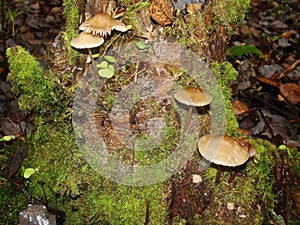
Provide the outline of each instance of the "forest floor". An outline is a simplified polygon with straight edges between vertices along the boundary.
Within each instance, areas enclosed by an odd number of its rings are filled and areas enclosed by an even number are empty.
[[[238,119],[240,127],[244,133],[253,137],[267,139],[279,147],[285,145],[289,147],[295,147],[300,149],[300,103],[300,9],[299,2],[291,1],[259,1],[253,0],[250,8],[243,22],[239,27],[236,34],[232,36],[228,51],[228,59],[234,66],[239,74],[237,81],[232,85],[233,99],[232,103],[234,112]],[[6,19],[6,47],[21,45],[31,52],[40,62],[42,67],[46,70],[48,66],[47,60],[47,47],[55,38],[64,27],[62,1],[40,1],[33,3],[15,0],[10,3],[10,13],[14,18],[14,22],[10,19]],[[34,121],[34,115],[26,115],[19,110],[16,98],[12,95],[10,84],[5,81],[8,71],[5,63],[3,39],[0,43],[0,100],[0,138],[7,135],[23,136],[31,132]],[[290,163],[284,160],[272,168],[276,178],[275,189],[279,195],[278,203],[275,208],[276,213],[286,218],[289,212],[286,202],[292,200],[295,210],[293,217],[300,219],[300,174],[296,175],[290,172]],[[182,180],[176,184],[178,189],[184,190],[183,185],[188,181]],[[0,164],[0,171],[7,170],[8,165]]]

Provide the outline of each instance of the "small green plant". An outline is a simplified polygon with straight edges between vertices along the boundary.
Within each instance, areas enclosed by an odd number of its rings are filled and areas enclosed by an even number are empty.
[[[7,135],[9,136],[4,136],[0,138],[0,142],[8,142],[15,139],[17,137],[13,135]]]
[[[96,66],[98,69],[98,74],[100,77],[109,78],[113,77],[115,70],[113,65],[116,61],[116,59],[112,56],[104,56],[104,60],[102,61],[98,64]]]
[[[23,14],[24,12],[24,11],[16,9],[14,10],[11,9],[6,2],[3,1],[0,3],[2,8],[3,7],[4,7],[5,17],[5,22],[6,26],[11,27],[11,35],[14,36],[15,36],[15,18]],[[3,4],[5,5],[2,5]]]
[[[228,48],[227,47],[227,51],[232,57],[253,56],[255,55],[261,57],[259,58],[264,58],[264,56],[262,52],[259,49],[252,45],[241,45],[239,46],[232,46]]]

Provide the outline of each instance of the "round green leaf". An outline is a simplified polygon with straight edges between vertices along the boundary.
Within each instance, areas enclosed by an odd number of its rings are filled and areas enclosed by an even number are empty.
[[[286,150],[288,148],[284,145],[280,145],[279,148],[281,150]]]
[[[143,50],[147,48],[147,45],[144,45],[146,44],[141,41],[138,42],[136,42],[136,45],[138,49]]]
[[[126,26],[128,30],[132,29],[133,26],[132,25],[128,25]]]
[[[106,61],[102,61],[101,63],[96,65],[97,68],[107,68],[108,66],[108,62]]]
[[[104,59],[109,62],[111,63],[115,63],[116,61],[116,59],[112,56],[104,56]]]
[[[101,68],[103,69],[99,69],[98,72],[99,76],[106,78],[110,78],[114,75],[114,71],[113,71],[108,68]]]
[[[32,168],[26,168],[24,172],[24,175],[23,175],[25,179],[27,179],[31,177],[35,172],[36,171]]]
[[[8,136],[3,136],[0,140],[3,141],[10,141],[16,138],[14,137],[16,136],[10,135]]]
[[[113,72],[115,71],[113,65],[109,65],[108,68],[110,70]]]

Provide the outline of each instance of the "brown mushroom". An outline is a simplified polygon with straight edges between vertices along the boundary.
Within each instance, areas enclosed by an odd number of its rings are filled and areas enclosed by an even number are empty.
[[[201,155],[207,160],[217,165],[229,167],[235,167],[239,166],[243,164],[251,157],[255,155],[255,150],[249,143],[245,144],[241,144],[238,140],[226,135],[213,135],[209,134],[200,138],[198,142],[198,149]],[[216,179],[216,183],[219,181],[220,173],[220,168],[218,167]],[[229,182],[230,184],[233,178],[232,173]],[[245,139],[242,139],[242,142],[245,143]]]
[[[80,25],[79,29],[85,32],[86,33],[92,33],[93,35],[97,35],[104,36],[111,33],[112,30],[116,30],[121,32],[125,32],[128,30],[127,26],[123,23],[117,20],[116,20],[108,14],[106,13],[99,13],[92,17],[87,20]]]
[[[181,89],[180,89],[175,93],[174,97],[177,101],[181,103],[189,106],[189,109],[186,122],[183,131],[184,134],[187,129],[191,116],[193,108],[194,107],[204,106],[209,104],[212,100],[212,96],[206,91],[202,89],[193,87],[185,87]]]
[[[91,49],[92,48],[98,47],[104,43],[104,41],[103,37],[97,36],[91,35],[93,34],[81,32],[79,35],[71,40],[71,46],[78,49],[87,49],[92,62],[92,67],[95,74],[97,74],[97,70],[93,58],[92,54]]]

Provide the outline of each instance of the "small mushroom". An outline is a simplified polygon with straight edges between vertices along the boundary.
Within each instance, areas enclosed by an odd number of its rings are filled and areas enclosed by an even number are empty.
[[[193,87],[185,87],[181,89],[180,89],[175,93],[174,97],[177,101],[181,103],[189,106],[189,109],[186,122],[183,131],[184,134],[187,129],[191,116],[193,107],[197,106],[196,107],[208,105],[212,100],[212,96],[206,91],[202,89]]]
[[[97,36],[91,35],[93,34],[81,32],[79,35],[71,40],[71,46],[78,49],[87,49],[92,62],[92,65],[94,73],[97,74],[97,70],[95,64],[92,54],[91,49],[92,48],[98,47],[104,43],[104,41],[103,37]]]
[[[243,164],[251,157],[255,155],[255,150],[250,144],[241,144],[238,140],[226,135],[213,135],[209,134],[200,138],[198,142],[198,149],[201,155],[207,160],[217,165],[222,166],[231,167],[235,167],[239,166]],[[217,175],[216,178],[216,182],[220,181],[219,180],[220,174],[220,168],[218,167]],[[229,181],[230,184],[234,176],[231,174]],[[244,143],[245,143],[245,139],[242,139]]]
[[[106,13],[99,13],[92,17],[87,20],[80,25],[79,29],[85,32],[86,33],[92,33],[93,35],[97,35],[104,36],[111,33],[112,30],[116,30],[121,32],[125,32],[128,30],[127,26],[123,23],[117,20],[116,20],[108,14]]]

